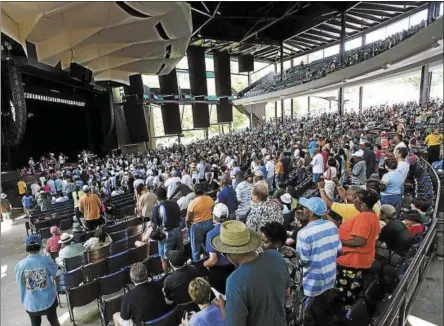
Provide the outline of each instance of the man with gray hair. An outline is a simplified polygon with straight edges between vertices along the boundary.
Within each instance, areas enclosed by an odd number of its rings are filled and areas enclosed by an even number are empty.
[[[164,300],[162,299],[163,295],[161,289],[151,282],[149,282],[146,266],[139,262],[132,265],[130,272],[131,281],[135,284],[135,288],[123,296],[121,306],[121,311],[114,314],[113,318],[115,326],[132,326],[141,324],[158,318],[167,312],[167,306]]]

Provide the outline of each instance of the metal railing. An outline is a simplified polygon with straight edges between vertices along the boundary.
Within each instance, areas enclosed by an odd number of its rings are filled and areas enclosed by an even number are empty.
[[[386,309],[381,314],[374,325],[381,326],[389,326],[393,325],[404,326],[407,320],[407,316],[409,315],[428,269],[436,253],[436,238],[438,222],[438,211],[441,192],[440,180],[436,172],[427,161],[421,158],[425,165],[426,170],[430,176],[436,193],[436,201],[434,207],[433,218],[433,222],[416,254],[410,264],[405,274],[390,298],[390,302]],[[416,285],[412,288],[415,280],[417,280]]]

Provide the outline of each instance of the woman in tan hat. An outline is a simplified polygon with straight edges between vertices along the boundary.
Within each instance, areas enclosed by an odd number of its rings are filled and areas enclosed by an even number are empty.
[[[286,326],[285,301],[291,282],[286,266],[285,260],[281,254],[274,250],[269,250],[261,254],[256,251],[262,243],[259,234],[247,228],[245,224],[239,221],[226,221],[221,225],[220,234],[211,241],[214,249],[226,256],[238,268],[228,277],[226,288],[226,310],[227,314],[226,321],[227,325],[268,326]]]

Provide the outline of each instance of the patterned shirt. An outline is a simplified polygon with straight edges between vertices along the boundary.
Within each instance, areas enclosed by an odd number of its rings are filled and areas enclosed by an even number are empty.
[[[296,251],[303,266],[303,283],[304,293],[306,296],[315,297],[334,287],[336,278],[336,260],[338,252],[342,250],[342,245],[339,239],[338,230],[336,226],[330,221],[319,219],[308,223],[306,227],[299,231],[297,235]]]
[[[235,188],[237,199],[240,202],[238,208],[235,215],[240,216],[245,215],[250,207],[251,198],[252,184],[249,183],[245,181],[241,181]]]
[[[277,222],[283,224],[284,220],[283,215],[281,209],[277,203],[273,201],[269,200],[255,205],[252,205],[249,214],[248,213],[246,224],[248,228],[256,232],[259,232],[261,227],[270,222]]]

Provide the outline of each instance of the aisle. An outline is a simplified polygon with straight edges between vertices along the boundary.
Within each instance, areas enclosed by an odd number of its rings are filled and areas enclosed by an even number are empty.
[[[20,298],[18,286],[15,279],[14,267],[18,261],[24,258],[27,254],[24,247],[24,241],[26,236],[25,227],[25,220],[21,219],[12,223],[6,221],[1,224],[1,286],[1,325],[10,326],[25,326],[30,324],[29,318],[20,302]],[[100,325],[97,303],[95,301],[90,304],[81,308],[75,308],[76,323],[80,326],[95,326]],[[66,300],[65,296],[61,296],[61,299],[63,308],[58,308],[57,311],[59,317],[60,325],[65,326],[72,325],[67,308]],[[50,326],[45,317],[43,318],[42,326]]]

